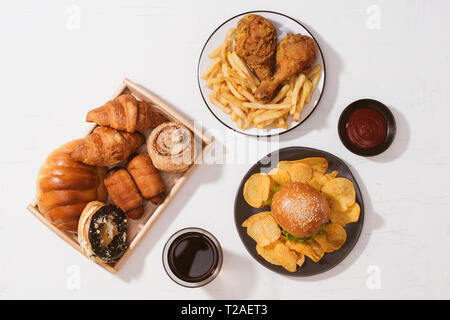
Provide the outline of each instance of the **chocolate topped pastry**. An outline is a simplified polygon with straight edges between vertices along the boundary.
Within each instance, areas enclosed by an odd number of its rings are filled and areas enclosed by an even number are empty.
[[[123,211],[119,208],[113,205],[106,205],[98,201],[94,201],[87,204],[80,218],[78,232],[78,238],[83,254],[92,259],[107,262],[117,261],[123,254],[127,248],[127,220]]]

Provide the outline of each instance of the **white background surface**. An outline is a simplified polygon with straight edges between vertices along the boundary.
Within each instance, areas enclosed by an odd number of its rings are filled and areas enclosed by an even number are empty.
[[[1,212],[0,229],[0,298],[142,298],[151,299],[244,298],[280,299],[365,298],[450,298],[450,186],[449,63],[450,45],[448,39],[450,2],[444,1],[196,1],[2,1],[0,5],[1,158],[0,185]],[[48,230],[24,208],[33,198],[37,171],[48,153],[65,142],[81,136],[87,127],[83,120],[87,111],[104,103],[114,92],[124,77],[128,77],[156,93],[192,119],[202,121],[207,128],[220,130],[220,124],[207,110],[200,96],[196,79],[197,61],[203,45],[210,33],[225,20],[241,12],[259,9],[273,10],[290,15],[310,27],[322,47],[327,67],[327,82],[323,99],[319,107],[305,123],[269,146],[267,151],[286,146],[308,146],[326,150],[344,159],[357,177],[363,192],[366,208],[364,228],[357,246],[344,261],[331,271],[311,278],[286,278],[265,269],[248,255],[236,232],[233,216],[234,196],[241,178],[257,157],[253,154],[240,164],[205,165],[198,168],[117,275],[112,275],[89,261]],[[219,278],[205,288],[187,289],[176,285],[165,275],[161,262],[162,247],[172,233],[186,226],[203,227],[217,236],[225,251],[224,266]],[[365,97],[378,99],[391,107],[397,120],[398,134],[391,148],[381,156],[364,158],[352,154],[341,145],[336,129],[339,113],[352,101]],[[239,155],[255,146],[257,140],[240,136]],[[71,4],[81,10],[79,28],[73,29]],[[374,12],[380,12],[379,29],[374,28]],[[229,144],[229,155],[237,151]],[[79,282],[73,280],[79,274]]]

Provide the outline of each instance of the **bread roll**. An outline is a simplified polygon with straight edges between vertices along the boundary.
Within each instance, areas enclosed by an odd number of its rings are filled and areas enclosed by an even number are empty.
[[[106,190],[103,184],[103,179],[106,172],[105,168],[86,165],[73,161],[69,154],[84,140],[80,139],[67,143],[50,154],[40,169],[37,180],[37,193],[36,198],[39,211],[44,215],[44,217],[59,228],[67,231],[76,232],[79,218],[84,208],[88,202],[96,200],[105,201],[107,197]]]
[[[321,193],[311,186],[298,182],[292,182],[280,187],[279,191],[274,194],[271,207],[272,214],[279,225],[286,231],[295,237],[302,238],[312,236],[325,224],[329,221],[330,215],[330,208],[326,199]]]

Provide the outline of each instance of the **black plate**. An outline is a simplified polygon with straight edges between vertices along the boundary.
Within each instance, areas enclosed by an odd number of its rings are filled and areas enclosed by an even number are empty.
[[[243,243],[250,254],[260,263],[267,268],[279,274],[298,277],[311,276],[330,270],[343,260],[350,252],[357,242],[362,229],[364,217],[364,205],[362,195],[355,178],[348,167],[343,160],[327,152],[311,148],[303,147],[287,147],[269,154],[254,165],[250,169],[243,178],[237,192],[235,203],[235,222],[238,233]],[[323,157],[327,159],[329,164],[328,171],[339,170],[339,177],[345,177],[351,180],[355,186],[356,194],[356,200],[362,208],[358,222],[348,224],[344,227],[347,233],[347,239],[344,245],[337,251],[330,253],[326,253],[318,263],[315,263],[307,257],[303,266],[298,268],[296,273],[290,273],[280,266],[271,264],[258,255],[255,242],[246,232],[246,228],[241,226],[243,222],[252,215],[264,211],[270,211],[269,205],[259,210],[248,205],[243,196],[243,191],[244,185],[247,180],[252,174],[262,172],[267,172],[276,167],[279,161],[303,159],[309,157]],[[278,160],[275,154],[279,152]]]
[[[395,136],[396,130],[396,124],[395,119],[391,111],[382,103],[373,99],[361,99],[352,103],[344,109],[339,119],[338,128],[339,137],[346,148],[350,151],[358,155],[368,157],[380,154],[389,148]],[[349,140],[346,133],[346,124],[349,117],[354,111],[361,108],[370,108],[380,113],[385,120],[386,121],[387,131],[385,140],[379,145],[374,148],[366,149],[359,148],[352,144]]]
[[[322,98],[326,85],[326,75],[327,77],[325,59],[321,48],[318,41],[313,35],[313,34],[306,26],[295,19],[287,15],[278,12],[267,10],[255,10],[238,14],[228,19],[216,28],[208,38],[205,43],[203,47],[198,60],[197,71],[197,79],[200,93],[205,104],[208,109],[215,118],[221,123],[228,128],[236,132],[249,136],[262,137],[266,137],[277,136],[288,132],[296,128],[307,120],[313,113],[317,108]],[[259,134],[251,134],[246,132],[240,131],[228,125],[216,116],[216,115],[211,109],[207,101],[207,99],[203,94],[201,87],[202,87],[200,73],[200,62],[204,53],[206,46],[215,33],[225,24],[229,21],[237,17],[244,16],[248,14],[257,14],[260,13],[267,13],[276,14],[288,18],[302,27],[309,33],[316,44],[322,58],[323,62],[323,76],[324,82],[322,90],[316,104],[312,110],[306,118],[294,125],[292,127],[278,133],[258,135]]]

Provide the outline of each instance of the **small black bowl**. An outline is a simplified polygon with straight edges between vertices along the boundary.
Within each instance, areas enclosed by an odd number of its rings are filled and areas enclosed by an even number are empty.
[[[350,151],[358,155],[368,157],[380,154],[389,148],[392,143],[396,133],[396,124],[395,119],[391,111],[382,103],[376,100],[370,99],[361,99],[353,102],[344,109],[339,119],[338,127],[338,131],[340,139],[346,148]],[[370,108],[380,113],[386,122],[387,130],[386,136],[383,142],[379,145],[373,148],[367,149],[358,148],[358,147],[351,143],[346,134],[346,124],[350,115],[356,110],[362,108]]]

